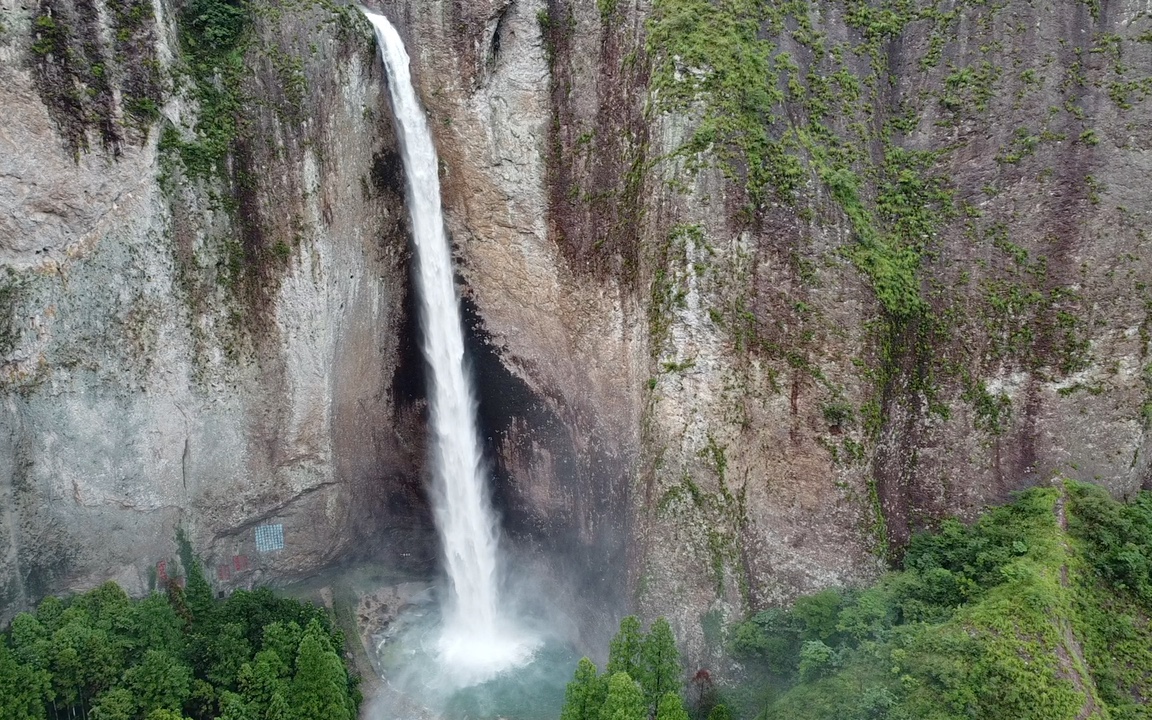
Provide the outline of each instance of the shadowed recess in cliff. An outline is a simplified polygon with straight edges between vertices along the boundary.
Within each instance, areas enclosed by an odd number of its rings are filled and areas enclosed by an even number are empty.
[[[557,414],[556,401],[540,395],[506,366],[475,303],[466,296],[461,303],[468,356],[476,383],[480,437],[493,464],[492,502],[508,535],[522,545],[541,549],[559,573],[579,589],[579,606],[569,608],[581,621],[583,635],[594,637],[612,630],[610,623],[603,628],[591,627],[612,614],[604,608],[624,608],[627,589],[627,503],[616,500],[614,492],[624,474],[596,436],[576,437],[579,430]],[[552,480],[542,492],[543,478]]]

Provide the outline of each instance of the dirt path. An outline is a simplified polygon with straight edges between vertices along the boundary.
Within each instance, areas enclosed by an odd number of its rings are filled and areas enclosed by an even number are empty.
[[[1071,681],[1077,690],[1085,695],[1085,701],[1075,720],[1085,720],[1101,716],[1102,712],[1096,698],[1096,689],[1092,678],[1082,673],[1081,668],[1088,668],[1082,645],[1076,637],[1067,618],[1059,618],[1055,621],[1062,639],[1055,649],[1059,662],[1061,676]],[[1054,511],[1062,536],[1062,542],[1066,553],[1070,555],[1072,551],[1067,539],[1066,495],[1062,489],[1054,507]],[[1062,588],[1067,590],[1069,586],[1069,573],[1067,564],[1063,564],[1060,569],[1060,581]]]

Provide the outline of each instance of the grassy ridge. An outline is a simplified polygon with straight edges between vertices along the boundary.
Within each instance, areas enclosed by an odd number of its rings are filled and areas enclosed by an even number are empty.
[[[965,718],[1053,720],[1079,718],[1152,718],[1147,704],[1152,695],[1152,579],[1152,495],[1145,493],[1128,506],[1114,501],[1096,487],[1070,483],[1061,488],[1031,489],[1010,506],[994,509],[970,527],[947,521],[938,533],[915,538],[902,567],[868,590],[830,590],[800,599],[791,610],[762,612],[734,629],[729,645],[746,666],[745,680],[729,699],[748,715],[773,720],[956,719]]]

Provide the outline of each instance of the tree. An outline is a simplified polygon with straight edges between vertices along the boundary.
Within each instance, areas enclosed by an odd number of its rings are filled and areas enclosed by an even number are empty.
[[[139,661],[148,649],[163,650],[179,656],[185,652],[184,622],[165,596],[157,592],[135,603],[128,615],[128,625],[127,630],[129,655],[135,661]]]
[[[708,720],[732,720],[732,716],[727,706],[723,704],[719,704],[712,709],[708,716]]]
[[[321,718],[325,720],[350,720],[354,709],[347,693],[348,681],[343,664],[331,646],[328,634],[317,620],[312,620],[306,628],[297,653],[296,670],[290,689],[291,708],[294,716],[300,720],[311,720]]]
[[[185,596],[187,605],[192,614],[193,621],[202,627],[209,626],[215,607],[212,589],[203,571],[201,563],[197,560],[193,560],[191,566],[187,568],[187,584],[185,590]]]
[[[140,708],[133,695],[127,688],[119,687],[105,691],[97,697],[93,709],[93,719],[98,720],[135,720]]]
[[[882,586],[866,590],[857,595],[856,602],[841,609],[837,621],[837,631],[848,633],[853,640],[878,639],[892,624],[891,599],[886,588]]]
[[[733,634],[732,649],[737,658],[762,662],[770,672],[780,675],[790,675],[795,669],[795,658],[800,648],[800,631],[797,627],[798,623],[786,611],[770,610],[758,614],[738,626]]]
[[[323,609],[276,596],[266,590],[245,593],[232,605],[214,599],[197,563],[191,556],[187,563],[191,577],[187,595],[175,583],[168,586],[169,593],[134,602],[113,582],[64,602],[52,597],[43,601],[34,614],[23,613],[12,620],[9,632],[0,636],[0,720],[42,720],[47,717],[99,720],[184,720],[183,711],[203,720],[353,720],[360,700],[356,677],[349,674],[339,654],[343,639]]]
[[[108,581],[97,587],[76,597],[68,608],[85,611],[92,627],[111,633],[124,630],[131,607],[131,601],[123,589],[116,582]]]
[[[607,694],[599,715],[599,720],[645,720],[649,717],[642,689],[626,672],[617,672],[610,677],[608,681]]]
[[[51,695],[54,706],[67,708],[80,702],[83,685],[82,675],[83,671],[80,653],[76,649],[65,642],[54,637],[51,652]]]
[[[61,599],[54,597],[49,597],[44,599],[36,609],[35,616],[48,633],[54,632],[59,626],[61,617],[65,609]]]
[[[283,694],[274,694],[263,715],[263,720],[292,720],[297,717]]]
[[[189,720],[179,712],[166,709],[158,709],[152,711],[146,716],[146,720]]]
[[[258,716],[252,712],[250,705],[239,695],[233,692],[225,691],[221,696],[220,706],[222,710],[217,720],[256,720]]]
[[[655,720],[689,720],[689,715],[684,707],[682,699],[678,693],[669,692],[660,698],[659,706],[655,716]],[[709,720],[715,720],[710,716]]]
[[[282,664],[282,668],[278,674],[282,677],[289,677],[291,670],[290,663],[296,656],[303,634],[303,629],[294,621],[284,622],[273,622],[263,628],[261,649],[273,651]]]
[[[609,651],[609,658],[605,673],[612,677],[617,673],[627,673],[631,677],[636,678],[640,677],[640,657],[642,642],[642,637],[640,621],[635,615],[628,615],[621,620],[618,633],[611,641]]]
[[[343,647],[343,635],[333,629],[325,611],[309,603],[301,603],[292,599],[276,597],[267,587],[249,591],[236,591],[227,599],[219,611],[222,621],[240,623],[246,627],[248,640],[255,649],[262,646],[266,629],[274,623],[297,626],[296,645],[299,641],[299,633],[314,619],[318,620],[324,630],[328,632],[335,647]],[[280,656],[290,658],[294,657],[295,645],[291,654]]]
[[[181,527],[176,529],[176,541],[181,564],[186,574],[186,586],[183,592],[184,605],[201,631],[208,631],[216,604],[210,584],[204,574],[202,565],[196,557],[186,533]]]
[[[49,690],[49,677],[45,671],[19,662],[5,645],[4,639],[0,635],[0,718],[7,720],[39,720],[46,716],[44,702]]]
[[[883,686],[871,686],[866,688],[857,702],[856,707],[849,720],[884,720],[889,717],[890,712],[899,702],[897,696]]]
[[[561,715],[561,720],[597,720],[605,699],[607,688],[604,679],[598,676],[596,666],[585,656],[579,662],[572,681],[568,683],[565,693],[565,700]]]
[[[10,628],[10,637],[14,654],[21,663],[27,664],[42,670],[47,670],[51,660],[51,634],[34,615],[27,613],[21,613],[12,620]]]
[[[237,687],[238,677],[241,666],[252,657],[252,650],[245,636],[245,628],[239,623],[228,622],[214,625],[200,632],[199,623],[195,626],[197,631],[192,637],[190,643],[193,661],[196,666],[202,669],[203,676],[216,687],[233,689]]]
[[[189,696],[183,707],[195,718],[213,718],[219,713],[219,695],[214,687],[202,678],[194,677],[191,684]]]
[[[105,630],[92,627],[89,613],[78,607],[69,607],[59,616],[59,627],[52,635],[49,651],[53,688],[56,694],[54,700],[58,707],[68,707],[79,704],[85,710],[89,701],[116,682],[124,671],[124,659],[123,648],[113,641]]]
[[[191,627],[193,622],[193,615],[188,606],[184,590],[178,582],[169,582],[166,587],[166,593],[167,601],[184,625],[186,629]]]
[[[837,621],[842,603],[842,596],[836,590],[827,589],[818,593],[796,599],[791,615],[802,623],[805,639],[826,641],[837,633]]]
[[[639,680],[644,690],[646,701],[653,715],[659,716],[660,704],[668,693],[679,695],[682,684],[681,679],[682,671],[673,633],[667,620],[661,617],[654,621],[648,634],[641,640]]]
[[[287,707],[286,698],[289,692],[290,669],[274,650],[266,649],[257,653],[253,661],[243,665],[239,674],[241,693],[253,711],[260,717],[274,719],[282,716],[283,709]]]
[[[124,682],[142,706],[145,712],[161,709],[179,711],[191,693],[192,671],[170,654],[161,650],[148,650],[140,664],[129,669],[124,676]]]
[[[803,642],[800,652],[799,671],[801,680],[808,680],[820,677],[835,666],[837,659],[837,652],[820,640]]]

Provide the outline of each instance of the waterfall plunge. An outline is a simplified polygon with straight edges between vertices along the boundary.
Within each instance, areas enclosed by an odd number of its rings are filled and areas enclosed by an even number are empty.
[[[462,325],[454,284],[452,261],[441,208],[437,157],[426,119],[411,82],[409,58],[399,34],[384,16],[365,11],[375,30],[387,74],[407,183],[408,201],[413,227],[422,332],[422,351],[429,366],[430,438],[434,512],[451,587],[438,642],[438,659],[444,671],[458,687],[478,683],[528,659],[537,643],[524,637],[501,618],[498,588],[498,530],[485,487],[484,464],[475,422],[476,404],[470,377],[466,371]]]

